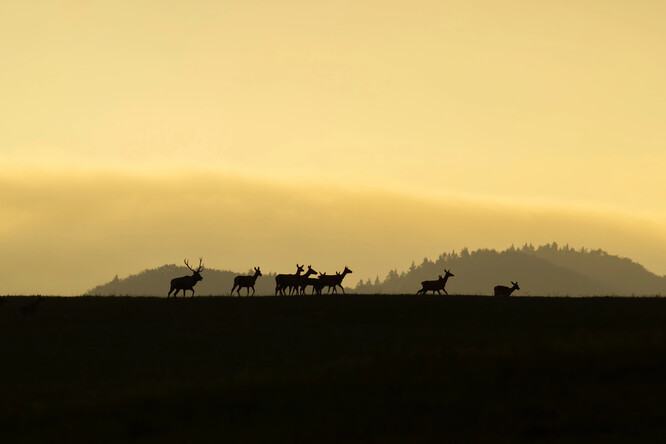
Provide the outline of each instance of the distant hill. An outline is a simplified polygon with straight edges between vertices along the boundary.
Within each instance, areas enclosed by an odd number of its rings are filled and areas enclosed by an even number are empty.
[[[666,295],[666,276],[657,276],[629,259],[611,255],[602,250],[576,250],[553,243],[536,248],[529,244],[517,249],[513,247],[503,251],[481,249],[471,252],[464,248],[461,252],[443,253],[435,262],[425,258],[419,266],[413,263],[408,271],[398,274],[397,270],[391,270],[383,281],[378,279],[359,282],[355,291],[361,293],[414,293],[421,288],[420,281],[437,279],[438,275],[444,275],[444,269],[450,269],[455,276],[449,279],[445,288],[451,294],[492,294],[493,287],[498,284],[510,286],[510,281],[517,281],[522,289],[514,295],[569,296],[592,295]]]
[[[445,289],[451,294],[465,294],[484,295],[491,294],[494,286],[500,284],[510,286],[510,281],[517,281],[522,289],[514,295],[567,296],[621,296],[666,295],[666,276],[657,276],[632,260],[611,255],[602,250],[576,250],[551,243],[536,248],[531,245],[499,251],[489,249],[444,253],[435,262],[426,258],[419,266],[414,263],[407,271],[401,273],[391,269],[384,280],[377,278],[359,282],[355,289],[345,291],[359,293],[414,293],[421,288],[420,282],[424,280],[434,280],[448,268],[456,275],[449,279]],[[167,296],[171,278],[192,274],[185,266],[165,265],[121,279],[117,277],[88,291],[87,295]],[[196,296],[229,295],[235,276],[239,274],[253,274],[251,270],[241,273],[211,269],[205,269],[202,275],[204,279],[195,286]],[[256,282],[256,295],[274,295],[275,273],[265,273]]]
[[[121,279],[117,276],[112,280],[104,284],[95,287],[84,294],[89,295],[144,296],[166,296],[169,290],[171,279],[192,274],[190,270],[183,266],[173,264],[162,266],[158,268],[145,270],[135,275],[131,275],[126,278]],[[233,285],[234,277],[240,274],[253,274],[254,272],[249,270],[244,273],[211,269],[205,269],[202,273],[203,280],[197,283],[195,287],[195,295],[199,296],[222,295],[228,295]],[[275,274],[266,273],[257,279],[255,287],[256,295],[274,294],[275,286]],[[247,289],[243,289],[240,294],[245,295]],[[188,291],[188,297],[192,293]],[[179,292],[180,297],[183,292]]]

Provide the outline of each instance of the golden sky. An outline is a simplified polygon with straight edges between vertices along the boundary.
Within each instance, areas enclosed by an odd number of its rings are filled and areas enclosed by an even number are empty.
[[[412,1],[14,1],[0,0],[0,163],[2,167],[0,197],[0,294],[30,292],[77,294],[111,277],[203,255],[208,265],[242,271],[258,265],[267,271],[290,272],[297,261],[332,272],[347,265],[354,270],[350,284],[452,249],[486,247],[505,248],[513,244],[552,242],[603,249],[637,260],[658,274],[666,274],[666,134],[662,120],[666,113],[665,3],[661,1],[565,0],[554,2],[520,0]]]

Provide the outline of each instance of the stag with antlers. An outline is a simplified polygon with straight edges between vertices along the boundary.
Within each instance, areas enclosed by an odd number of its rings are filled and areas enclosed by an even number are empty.
[[[254,285],[258,277],[263,275],[260,271],[259,267],[254,267],[255,273],[254,275],[240,276],[236,276],[234,279],[234,285],[230,292],[232,296],[234,291],[237,287],[237,292],[239,297],[241,296],[240,292],[241,288],[247,287],[247,295],[250,296],[249,291],[252,287],[252,295],[254,295],[255,291]]]
[[[185,265],[194,273],[189,276],[185,276],[177,278],[172,279],[170,288],[167,299],[171,294],[175,289],[174,298],[175,298],[180,290],[184,291],[183,292],[183,298],[186,294],[186,290],[192,290],[192,298],[194,295],[194,287],[197,283],[203,279],[200,273],[203,269],[202,258],[200,258],[199,265],[196,270],[190,267],[187,259],[184,260]]]

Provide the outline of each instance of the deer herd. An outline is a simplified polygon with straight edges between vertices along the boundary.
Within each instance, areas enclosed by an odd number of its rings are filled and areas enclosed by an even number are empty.
[[[295,274],[279,274],[275,276],[275,295],[307,295],[307,287],[312,287],[311,294],[321,295],[323,290],[327,288],[327,294],[337,293],[338,286],[344,295],[345,293],[342,282],[346,275],[352,272],[346,265],[343,271],[330,275],[318,272],[308,265],[306,272],[304,266],[296,264],[297,269]],[[185,265],[192,271],[192,275],[184,276],[172,279],[167,298],[173,293],[174,299],[181,290],[184,298],[188,289],[192,292],[191,297],[195,296],[194,286],[204,278],[200,275],[204,268],[202,257],[196,269],[191,267],[187,259],[184,260]],[[253,275],[239,275],[234,278],[234,282],[231,292],[232,296],[235,290],[238,296],[241,297],[241,289],[246,288],[248,297],[250,294],[250,288],[255,295],[255,283],[262,274],[259,267],[255,267]],[[427,280],[421,282],[421,288],[416,294],[425,294],[430,291],[441,295],[442,290],[448,296],[445,286],[449,278],[455,276],[451,271],[444,269],[444,276],[440,275],[437,280]],[[509,297],[516,290],[520,290],[518,283],[511,281],[512,287],[500,285],[494,287],[494,296]],[[41,295],[35,300],[20,307],[23,316],[34,315],[41,300]],[[0,302],[4,301],[3,297]]]
[[[301,295],[305,295],[308,287],[312,287],[311,293],[321,295],[323,289],[327,287],[327,294],[336,293],[338,286],[344,295],[345,293],[342,283],[344,277],[352,271],[345,265],[343,272],[337,272],[333,275],[317,272],[309,264],[305,272],[304,265],[296,265],[297,269],[295,274],[279,274],[275,276],[275,295]],[[186,290],[190,290],[194,296],[194,285],[203,279],[200,273],[203,269],[202,257],[200,258],[198,267],[194,269],[190,266],[187,259],[183,262],[193,273],[192,275],[175,278],[171,280],[171,285],[167,298],[174,292],[174,299],[181,289],[184,297]],[[242,288],[247,288],[247,295],[250,296],[250,288],[254,296],[256,279],[262,275],[259,267],[254,267],[254,275],[239,275],[234,278],[234,284],[231,290],[231,296],[235,290],[240,298]],[[445,286],[449,278],[455,275],[445,268],[443,277],[441,274],[437,280],[428,280],[420,282],[422,287],[416,294],[425,294],[430,291],[441,295],[441,291],[448,295]],[[508,297],[516,290],[520,289],[517,282],[512,282],[512,287],[499,285],[494,287],[494,295]]]

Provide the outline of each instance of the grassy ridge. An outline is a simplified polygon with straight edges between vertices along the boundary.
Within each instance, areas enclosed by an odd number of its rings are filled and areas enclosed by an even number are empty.
[[[666,432],[666,381],[666,299],[591,298],[587,299],[351,295],[314,297],[161,299],[157,298],[43,298],[35,314],[23,316],[19,308],[31,298],[6,298],[0,307],[1,381],[0,436],[23,441],[114,441],[135,439],[150,442],[226,439],[244,442],[397,442],[438,440],[442,437],[500,441],[543,439],[547,441],[655,439]]]

